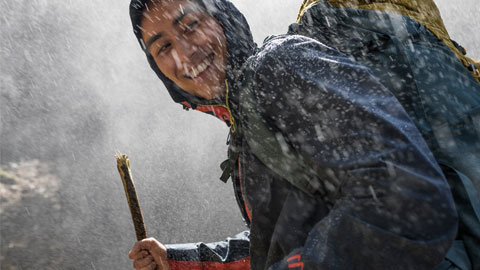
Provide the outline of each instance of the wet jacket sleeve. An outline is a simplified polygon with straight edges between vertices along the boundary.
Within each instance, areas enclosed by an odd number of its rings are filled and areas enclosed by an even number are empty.
[[[167,253],[171,270],[178,270],[191,269],[195,270],[199,269],[206,270],[210,269],[223,270],[231,270],[250,269],[249,251],[249,232],[245,231],[221,242],[209,243],[197,243],[181,244],[167,245]]]
[[[266,43],[258,57],[255,70],[256,96],[263,117],[272,130],[302,156],[318,173],[328,193],[335,198],[331,210],[310,231],[304,245],[295,249],[284,259],[272,265],[269,269],[417,269],[431,269],[440,263],[453,240],[457,227],[456,211],[446,181],[418,131],[394,96],[375,79],[368,70],[335,51],[311,39],[298,36],[276,38]]]

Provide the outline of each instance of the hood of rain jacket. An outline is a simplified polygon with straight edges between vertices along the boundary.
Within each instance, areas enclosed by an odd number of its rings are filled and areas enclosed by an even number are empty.
[[[256,47],[248,24],[242,13],[230,2],[225,0],[193,0],[205,8],[208,13],[215,17],[223,28],[226,37],[228,50],[227,51],[228,56],[227,77],[227,83],[232,84],[235,79],[237,73],[247,58],[254,53]],[[142,39],[140,25],[142,19],[145,6],[148,0],[132,0],[130,4],[130,15],[133,29],[142,49],[145,53],[151,67],[163,82],[175,103],[180,103],[187,107],[196,109],[199,104],[215,105],[221,101],[215,100],[207,100],[190,94],[184,91],[162,73],[156,64],[153,58],[145,48],[145,43]],[[209,106],[211,108],[198,109],[201,111],[214,114],[225,122],[224,115],[216,108]]]

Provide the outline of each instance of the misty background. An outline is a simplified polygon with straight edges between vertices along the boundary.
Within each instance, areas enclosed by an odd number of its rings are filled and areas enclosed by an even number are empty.
[[[225,184],[218,180],[221,173],[219,165],[226,157],[227,126],[215,118],[198,112],[184,111],[180,105],[173,103],[164,87],[149,66],[133,34],[128,13],[129,0],[115,1],[32,0],[0,1],[1,14],[0,63],[1,110],[0,165],[0,269],[132,269],[127,254],[136,239],[122,184],[116,167],[115,152],[128,153],[148,233],[163,243],[204,242],[219,241],[246,229],[235,201],[231,181]],[[238,0],[233,1],[249,21],[256,43],[261,44],[266,35],[285,33],[289,24],[295,21],[301,0]],[[470,57],[480,59],[480,29],[477,22],[480,8],[478,0],[436,1],[451,37],[466,48]]]

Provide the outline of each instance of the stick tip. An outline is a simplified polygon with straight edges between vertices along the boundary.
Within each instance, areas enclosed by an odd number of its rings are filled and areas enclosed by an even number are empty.
[[[117,162],[117,166],[119,166],[126,165],[129,169],[130,165],[128,155],[118,153],[117,151],[115,154],[115,155]]]

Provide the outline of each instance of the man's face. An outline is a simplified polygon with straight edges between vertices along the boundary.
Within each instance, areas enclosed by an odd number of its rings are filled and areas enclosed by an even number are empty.
[[[143,29],[142,36],[148,50],[151,54],[162,73],[185,91],[191,94],[208,99],[211,99],[220,95],[225,92],[225,84],[227,56],[226,39],[222,27],[215,18],[207,13],[202,7],[195,3],[187,0],[163,0],[159,1],[151,1],[145,11],[141,25]]]

